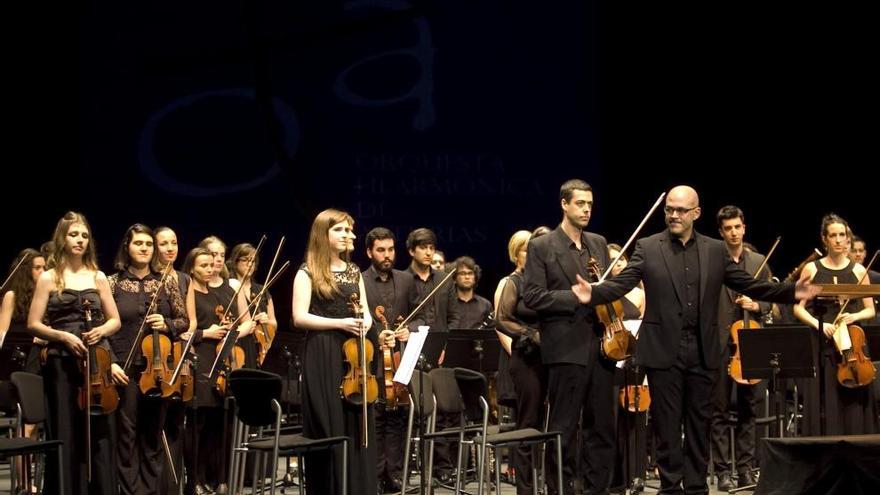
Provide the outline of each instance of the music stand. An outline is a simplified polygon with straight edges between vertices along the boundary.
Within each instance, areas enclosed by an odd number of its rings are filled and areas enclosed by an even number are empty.
[[[212,384],[216,384],[218,378],[221,372],[228,373],[227,365],[225,363],[226,358],[229,356],[234,346],[236,345],[239,332],[238,329],[234,329],[228,331],[223,341],[223,344],[216,356],[210,372],[208,375],[209,380]]]
[[[420,363],[416,365],[421,371],[426,372],[431,369],[439,366],[440,357],[447,346],[448,332],[440,331],[429,331],[421,351]]]
[[[466,329],[456,330],[452,329],[449,333],[448,351],[444,361],[443,366],[451,368],[460,367],[478,371],[484,374],[488,372],[497,371],[501,348],[501,344],[494,331]]]
[[[743,378],[750,379],[771,378],[776,400],[776,417],[779,429],[778,433],[780,438],[784,436],[783,412],[784,395],[776,379],[797,378],[808,378],[816,376],[816,354],[812,336],[813,330],[806,326],[786,326],[754,329],[738,332]]]

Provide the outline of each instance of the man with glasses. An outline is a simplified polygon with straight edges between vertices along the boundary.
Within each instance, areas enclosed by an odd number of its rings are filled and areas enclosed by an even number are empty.
[[[485,298],[475,293],[475,288],[480,278],[481,270],[473,258],[465,255],[456,259],[452,264],[457,270],[454,277],[455,281],[456,298],[455,303],[458,308],[458,312],[460,319],[460,329],[476,329],[486,325],[487,319],[492,310],[492,304]]]
[[[628,266],[618,275],[594,286],[581,277],[572,289],[581,304],[605,304],[622,297],[640,282],[644,282],[647,305],[639,336],[638,364],[645,367],[652,392],[651,413],[658,438],[657,459],[661,480],[660,493],[708,493],[707,477],[711,400],[718,368],[725,365],[718,326],[718,302],[722,284],[755,300],[786,302],[814,297],[819,290],[805,279],[779,284],[755,279],[733,262],[723,242],[701,235],[694,230],[693,224],[701,215],[698,193],[690,186],[676,186],[666,195],[664,212],[667,230],[638,240]]]

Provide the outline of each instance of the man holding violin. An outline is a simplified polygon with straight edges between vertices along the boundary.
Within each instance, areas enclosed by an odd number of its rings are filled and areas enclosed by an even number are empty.
[[[371,264],[362,274],[370,313],[377,317],[376,307],[384,307],[383,318],[393,330],[399,318],[404,319],[418,303],[413,277],[409,274],[393,268],[396,257],[395,236],[388,228],[376,227],[366,234],[366,252]],[[383,359],[380,353],[374,372],[379,382],[379,397],[385,405],[376,408],[377,463],[379,486],[378,493],[399,492],[401,488],[405,429],[407,412],[403,405],[395,403],[394,398],[386,395]],[[390,348],[393,353],[396,341],[408,341],[409,331],[406,325],[397,331],[384,329],[380,318],[376,317],[373,322],[378,326],[378,349],[383,350]]]
[[[580,305],[571,288],[579,277],[588,278],[588,264],[594,258],[604,270],[611,262],[605,238],[597,234],[584,231],[589,222],[593,206],[593,192],[591,186],[582,180],[572,179],[561,185],[559,200],[563,215],[560,225],[550,233],[529,241],[526,261],[524,303],[538,313],[541,331],[541,358],[548,372],[548,391],[550,403],[549,431],[562,431],[563,468],[565,488],[555,486],[556,476],[548,476],[549,493],[573,493],[572,486],[576,470],[576,437],[578,422],[583,409],[585,448],[585,489],[590,494],[608,493],[615,446],[614,425],[614,363],[601,357],[599,349],[603,328],[599,325],[594,308]],[[547,459],[546,473],[555,472],[558,460],[551,454]]]
[[[750,321],[758,321],[772,309],[770,303],[755,301],[726,287],[722,287],[718,301],[718,327],[723,356],[719,367],[711,420],[711,447],[715,473],[718,477],[717,488],[724,491],[734,488],[731,465],[728,426],[728,415],[732,390],[736,392],[735,455],[739,487],[756,484],[752,473],[755,445],[755,420],[760,402],[766,391],[766,380],[754,384],[736,383],[723,363],[730,361],[730,355],[735,352],[730,326],[743,319],[744,312],[748,312]],[[744,238],[746,227],[742,210],[735,206],[729,205],[721,208],[716,216],[719,233],[732,260],[738,267],[753,277],[764,262],[764,256],[744,248]],[[758,278],[770,279],[770,270],[765,268]]]

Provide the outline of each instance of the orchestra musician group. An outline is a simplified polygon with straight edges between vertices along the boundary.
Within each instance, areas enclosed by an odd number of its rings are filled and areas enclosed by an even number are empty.
[[[636,230],[625,245],[612,244],[588,228],[595,204],[591,185],[575,178],[561,185],[558,198],[562,219],[555,229],[518,230],[509,240],[507,255],[515,269],[498,283],[492,302],[474,293],[482,270],[468,255],[447,263],[430,228],[414,229],[400,246],[393,231],[376,225],[358,246],[353,216],[338,209],[323,210],[313,220],[303,260],[293,278],[291,322],[304,337],[301,353],[302,428],[306,438],[347,436],[349,494],[395,493],[401,490],[407,410],[406,389],[388,378],[412,331],[451,332],[467,327],[495,329],[504,360],[497,380],[510,384],[515,426],[562,432],[562,459],[548,451],[545,470],[552,473],[561,462],[564,486],[548,475],[546,493],[599,493],[643,487],[650,443],[662,493],[707,493],[710,461],[720,490],[755,484],[755,417],[768,385],[738,376],[738,335],[773,319],[790,306],[794,318],[813,329],[821,349],[821,375],[807,385],[804,434],[846,434],[878,432],[878,410],[870,382],[852,363],[864,358],[864,336],[857,324],[875,319],[874,298],[815,298],[827,284],[870,284],[874,274],[864,264],[865,246],[842,217],[829,213],[822,221],[820,239],[825,251],[784,282],[773,281],[766,256],[747,246],[745,215],[737,206],[725,206],[715,215],[720,240],[699,233],[694,226],[702,213],[697,190],[678,185],[660,197],[648,216],[661,205],[666,229],[648,236]],[[91,228],[84,215],[70,211],[59,220],[51,239],[41,250],[23,249],[12,263],[0,306],[0,344],[21,355],[19,368],[42,374],[47,408],[46,437],[64,441],[60,481],[52,455],[46,461],[43,493],[58,493],[59,480],[71,494],[226,494],[231,437],[225,377],[236,368],[261,368],[279,326],[268,278],[261,284],[257,279],[263,242],[238,244],[229,252],[220,237],[209,236],[188,252],[177,271],[178,239],[173,229],[135,224],[126,229],[109,276],[99,269]],[[309,493],[341,494],[342,451],[321,451],[306,455],[304,470]],[[518,494],[530,493],[541,479],[531,479],[531,447],[512,448],[508,458]],[[434,482],[444,486],[453,478],[458,445],[434,445]],[[32,490],[27,467],[12,475],[20,490]],[[727,427],[735,411],[735,463],[731,460]],[[396,269],[398,247],[411,256],[407,269]],[[437,416],[437,427],[457,426],[457,417]],[[363,270],[352,261],[356,253],[365,253],[370,264]],[[209,374],[222,349],[220,372]]]

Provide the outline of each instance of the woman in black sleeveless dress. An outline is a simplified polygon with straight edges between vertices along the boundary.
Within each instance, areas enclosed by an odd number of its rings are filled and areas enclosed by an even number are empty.
[[[97,267],[94,244],[91,240],[91,231],[84,215],[69,211],[57,224],[53,238],[56,248],[53,257],[52,269],[42,274],[37,284],[28,317],[28,326],[33,335],[49,342],[46,361],[43,371],[45,395],[47,400],[47,429],[49,438],[64,441],[62,468],[66,493],[76,495],[117,494],[114,447],[111,442],[111,432],[114,425],[114,414],[91,416],[91,439],[85,437],[86,413],[77,406],[77,392],[84,379],[79,364],[89,354],[86,345],[97,345],[109,350],[106,338],[120,329],[120,321],[106,276]],[[59,493],[54,456],[48,456],[46,470],[45,493]],[[86,300],[91,304],[92,331],[84,333]],[[86,441],[91,441],[91,481],[87,479]]]
[[[515,271],[500,282],[496,294],[496,329],[503,335],[499,336],[506,351],[509,344],[510,359],[509,364],[509,375],[512,380],[516,396],[516,429],[533,428],[540,431],[544,429],[544,424],[546,389],[546,374],[540,356],[540,336],[537,313],[526,306],[523,301],[523,294],[525,285],[523,273],[529,239],[539,236],[524,230],[514,233],[508,244],[509,259],[515,264]],[[532,446],[523,445],[515,448],[512,462],[516,475],[517,493],[521,495],[532,493]]]
[[[371,328],[372,324],[360,270],[347,259],[355,237],[352,230],[354,222],[350,214],[329,208],[318,215],[312,225],[305,262],[295,276],[293,292],[293,317],[295,326],[306,332],[303,354],[303,386],[302,397],[304,435],[311,438],[320,438],[345,435],[349,437],[349,494],[375,495],[377,484],[375,428],[373,418],[373,406],[369,407],[368,424],[368,448],[361,445],[362,424],[361,407],[346,403],[340,396],[340,386],[345,370],[341,345],[349,338],[359,335],[362,330]],[[322,452],[310,455],[305,460],[306,482],[310,493],[341,495],[341,453],[331,455]],[[363,319],[355,319],[350,304],[352,294],[358,294]]]
[[[825,311],[822,315],[823,329],[818,334],[822,364],[822,376],[806,381],[804,393],[805,416],[803,426],[803,435],[869,434],[879,432],[876,407],[871,386],[856,388],[846,388],[839,384],[836,376],[838,351],[831,338],[834,332],[833,323],[841,308],[839,300],[826,300],[822,302]],[[849,229],[845,220],[833,213],[823,217],[821,238],[828,255],[806,266],[804,270],[809,273],[812,282],[823,284],[855,284],[864,278],[862,284],[870,283],[865,274],[865,267],[847,258],[847,247],[849,243]],[[873,298],[852,299],[842,316],[842,320],[848,325],[873,318],[875,314]],[[819,328],[819,321],[815,314],[815,304],[802,302],[794,307],[795,316],[802,322],[815,329]],[[824,405],[825,417],[824,432],[821,418],[822,398],[820,389],[824,387]]]

